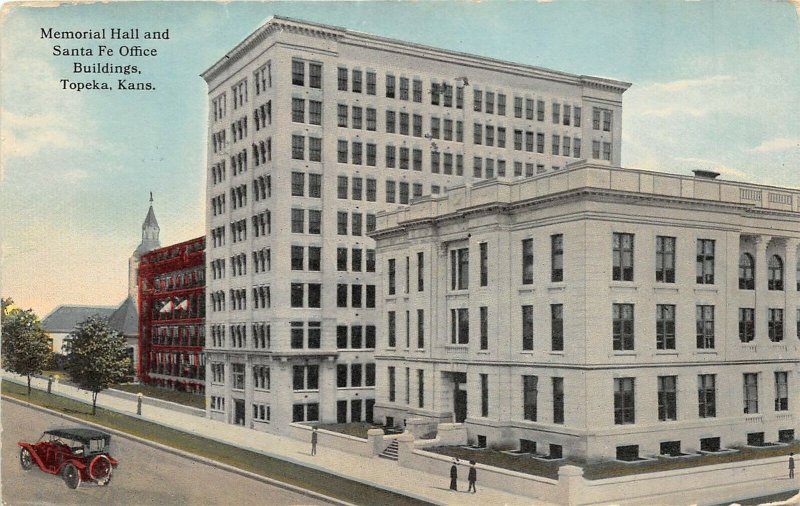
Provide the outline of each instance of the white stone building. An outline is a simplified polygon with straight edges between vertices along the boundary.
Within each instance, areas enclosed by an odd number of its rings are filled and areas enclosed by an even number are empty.
[[[378,316],[376,309],[374,242],[367,236],[379,211],[395,209],[424,194],[441,193],[445,187],[500,175],[523,177],[563,169],[570,161],[590,157],[603,166],[620,163],[621,95],[630,84],[606,79],[570,74],[418,45],[325,25],[272,17],[201,75],[208,84],[207,286],[207,392],[210,417],[276,432],[292,421],[337,421],[372,420],[375,380],[373,354]]]
[[[581,160],[561,171],[516,181],[499,179],[449,188],[446,196],[422,197],[407,208],[378,216],[377,257],[383,271],[379,288],[381,317],[375,354],[377,366],[376,420],[397,424],[413,416],[429,422],[428,431],[440,422],[464,422],[472,444],[521,449],[555,457],[636,459],[648,456],[795,439],[800,415],[800,261],[800,190],[716,180],[713,172],[686,176],[601,166]]]

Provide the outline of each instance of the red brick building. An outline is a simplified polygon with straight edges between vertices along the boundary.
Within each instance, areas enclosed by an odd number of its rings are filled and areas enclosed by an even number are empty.
[[[205,237],[201,237],[151,251],[141,256],[138,275],[139,287],[139,360],[138,377],[146,384],[200,394],[205,393],[205,361],[203,352],[205,343],[205,261],[204,257]]]

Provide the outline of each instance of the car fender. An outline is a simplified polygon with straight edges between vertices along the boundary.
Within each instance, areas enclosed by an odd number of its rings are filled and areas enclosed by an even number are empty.
[[[45,470],[46,468],[45,464],[40,457],[35,449],[35,445],[30,443],[24,442],[17,442],[18,446],[27,449],[30,453],[33,459],[36,464],[40,469]]]

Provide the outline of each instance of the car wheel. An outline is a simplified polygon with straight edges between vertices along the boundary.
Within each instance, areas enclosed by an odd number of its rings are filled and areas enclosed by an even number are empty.
[[[95,481],[100,485],[104,485],[107,478],[110,478],[112,470],[111,462],[107,456],[102,454],[94,457],[90,463],[88,469],[90,478]]]
[[[23,470],[30,470],[33,466],[34,462],[32,456],[30,452],[27,448],[21,448],[20,453],[20,463]]]
[[[72,489],[77,489],[81,482],[80,472],[78,470],[73,464],[68,463],[63,466],[62,472],[62,476],[67,486]]]

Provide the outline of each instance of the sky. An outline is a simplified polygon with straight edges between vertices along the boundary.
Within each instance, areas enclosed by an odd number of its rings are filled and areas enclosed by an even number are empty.
[[[622,166],[686,174],[695,169],[712,169],[724,178],[800,189],[800,4],[780,1],[597,1],[489,2],[447,1],[385,2],[117,2],[90,4],[3,5],[0,33],[0,293],[43,317],[59,304],[118,304],[127,294],[127,260],[138,244],[151,190],[163,246],[204,235],[207,88],[200,74],[273,14],[304,19],[412,42],[579,74],[610,77],[634,84],[623,96]],[[75,57],[53,55],[53,45],[94,47],[111,41],[74,42],[42,39],[41,27],[62,31],[118,27],[169,31],[170,40],[134,42],[158,50],[158,57]],[[64,91],[59,79],[70,78],[74,61],[132,63],[143,69],[136,79],[152,81],[157,88],[151,92]]]

